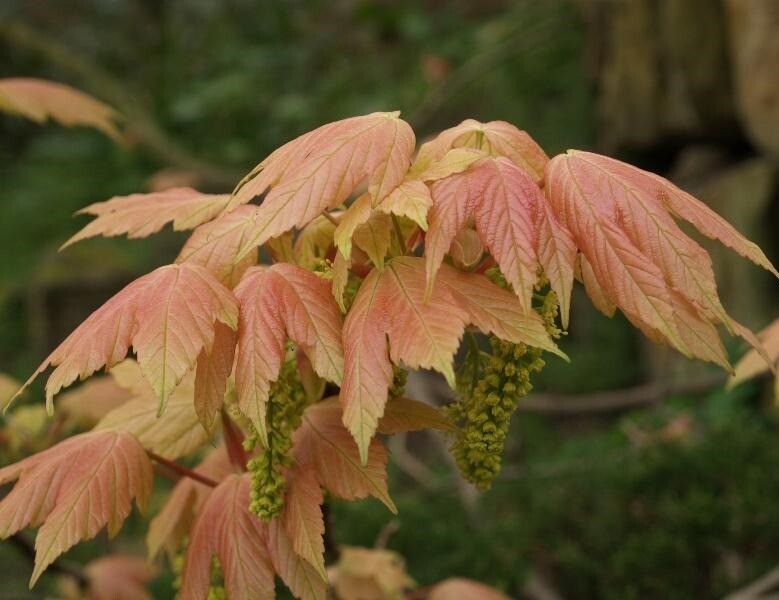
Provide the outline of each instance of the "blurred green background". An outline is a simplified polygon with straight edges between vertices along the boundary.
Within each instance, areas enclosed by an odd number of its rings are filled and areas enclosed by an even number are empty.
[[[4,0],[0,5],[0,77],[31,76],[65,82],[99,97],[125,114],[129,143],[121,148],[91,130],[42,125],[0,114],[0,371],[24,379],[56,343],[125,282],[173,258],[185,237],[168,231],[147,241],[88,240],[58,255],[56,248],[87,221],[71,214],[85,205],[117,195],[182,184],[208,191],[228,191],[243,174],[280,144],[325,122],[379,110],[401,110],[421,140],[466,118],[506,120],[531,133],[551,155],[571,147],[597,149],[662,173],[702,197],[778,260],[776,170],[779,152],[779,6],[775,0],[597,0],[369,1],[132,0]],[[572,328],[562,344],[573,364],[551,359],[532,396],[517,416],[503,474],[490,491],[478,497],[462,485],[430,435],[410,436],[395,448],[391,490],[401,511],[387,545],[405,556],[410,574],[423,586],[456,574],[488,582],[516,598],[715,598],[746,584],[779,563],[779,447],[776,412],[763,380],[724,393],[725,376],[644,342],[619,318],[605,320],[582,294],[575,296]],[[777,287],[769,277],[723,251],[713,250],[724,304],[748,326],[759,329],[777,316]],[[339,543],[371,545],[393,516],[375,502],[334,505],[334,532]],[[32,593],[25,590],[29,562],[16,548],[0,542],[0,598],[34,598],[56,588],[56,575],[47,576]],[[101,539],[72,551],[67,558],[80,561],[113,547],[142,553],[143,523],[136,519],[115,542]],[[171,597],[169,575],[154,582],[155,598]],[[744,349],[733,343],[734,359]]]

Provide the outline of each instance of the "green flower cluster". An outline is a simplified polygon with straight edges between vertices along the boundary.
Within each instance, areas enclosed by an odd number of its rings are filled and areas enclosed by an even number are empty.
[[[224,577],[218,559],[213,557],[212,562],[210,587],[208,593],[207,600],[227,600],[227,596],[224,587]],[[171,568],[174,578],[172,584],[175,598],[179,598],[182,585],[182,575],[186,551],[187,542],[185,539],[182,549],[173,558]]]
[[[393,380],[388,392],[389,399],[399,398],[404,396],[408,377],[408,371],[404,368],[393,365]]]
[[[252,485],[250,510],[266,521],[278,515],[283,507],[286,483],[284,472],[291,467],[293,461],[290,453],[292,446],[292,435],[301,423],[303,412],[307,404],[307,398],[298,374],[296,362],[292,357],[286,361],[278,379],[271,387],[267,409],[268,446],[257,456],[248,461],[247,466],[252,478]],[[248,452],[261,445],[258,433],[254,430],[243,443]]]
[[[522,344],[515,344],[501,340],[493,336],[490,340],[491,353],[482,353],[474,343],[463,367],[458,374],[458,391],[461,399],[447,408],[448,416],[461,427],[452,449],[463,476],[480,490],[487,490],[500,471],[502,456],[511,418],[521,398],[527,395],[532,389],[530,378],[532,373],[540,371],[545,364],[542,358],[542,350]],[[558,309],[558,305],[554,291],[534,294],[534,308],[542,317],[550,334],[554,337],[559,337],[561,331],[555,325]],[[488,273],[498,285],[506,286],[505,281],[499,273]]]

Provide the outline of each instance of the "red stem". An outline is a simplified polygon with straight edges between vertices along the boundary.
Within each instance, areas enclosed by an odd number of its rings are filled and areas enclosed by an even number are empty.
[[[222,418],[223,430],[226,448],[231,464],[243,471],[247,471],[247,464],[248,456],[243,446],[244,436],[242,432],[233,422],[227,413],[223,410],[221,414]]]
[[[217,487],[219,483],[199,473],[148,450],[147,451],[148,456],[154,461],[183,477],[188,477],[210,487]]]

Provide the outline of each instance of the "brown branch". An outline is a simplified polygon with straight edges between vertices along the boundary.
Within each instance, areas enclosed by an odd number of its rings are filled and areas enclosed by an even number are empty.
[[[58,557],[49,565],[48,570],[64,575],[72,577],[76,580],[81,588],[86,588],[89,582],[87,577],[81,565]],[[26,536],[21,533],[17,533],[10,536],[9,541],[15,546],[22,551],[22,553],[34,563],[35,562],[36,552],[34,545]]]
[[[519,411],[555,415],[575,415],[587,413],[600,413],[613,412],[657,404],[670,395],[685,394],[700,394],[724,385],[726,376],[721,373],[704,373],[696,376],[691,376],[679,381],[655,381],[625,389],[584,394],[567,394],[535,393],[521,400],[519,406]]]
[[[151,451],[147,450],[148,456],[154,461],[180,476],[187,477],[213,488],[219,485],[217,482],[201,474],[175,462],[165,458]]]
[[[84,85],[119,111],[125,117],[132,136],[145,146],[163,162],[194,172],[209,186],[220,189],[231,188],[240,175],[222,167],[217,166],[192,154],[160,127],[152,115],[136,99],[137,95],[119,79],[79,53],[21,22],[4,19],[0,24],[0,37],[11,45],[39,55],[49,62],[60,67],[83,81]]]

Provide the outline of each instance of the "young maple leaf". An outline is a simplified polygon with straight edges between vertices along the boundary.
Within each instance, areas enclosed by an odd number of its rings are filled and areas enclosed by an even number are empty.
[[[61,250],[77,241],[96,236],[110,237],[125,234],[130,238],[143,238],[157,232],[171,221],[175,232],[194,228],[213,219],[221,213],[228,203],[230,195],[205,194],[188,187],[179,187],[146,194],[131,194],[92,204],[80,210],[75,214],[89,214],[97,217],[62,245]]]
[[[715,238],[774,274],[779,275],[760,249],[742,236],[730,225],[702,203],[664,179],[616,160],[588,152],[570,151],[552,159],[547,166],[546,195],[556,216],[573,235],[575,243],[586,260],[582,265],[582,273],[597,283],[598,303],[619,307],[632,322],[653,339],[666,341],[686,355],[718,363],[727,368],[729,363],[715,326],[721,323],[754,344],[758,345],[752,334],[729,317],[719,300],[710,257],[699,245],[686,235],[674,221],[673,216],[687,220],[705,235]]]
[[[163,548],[171,559],[178,551],[183,540],[189,532],[195,516],[212,489],[203,483],[185,476],[176,483],[162,508],[150,522],[146,538],[149,560],[153,560]],[[228,475],[235,473],[235,468],[230,461],[224,447],[219,447],[210,452],[207,456],[193,471],[217,482],[224,480]]]
[[[176,258],[176,264],[198,264],[208,269],[223,283],[229,287],[234,287],[240,280],[244,272],[257,262],[258,252],[256,248],[239,258],[242,248],[247,247],[247,240],[253,225],[254,206],[240,206],[231,212],[196,228]]]
[[[354,440],[342,422],[342,412],[337,398],[333,397],[314,404],[305,410],[301,426],[294,433],[293,455],[301,470],[311,470],[320,485],[334,496],[348,500],[355,500],[373,496],[385,504],[394,513],[398,512],[387,490],[387,471],[388,453],[383,444],[375,437],[370,443],[366,465],[361,464],[359,452]]]
[[[453,357],[466,326],[472,323],[482,330],[514,343],[526,342],[534,346],[560,353],[546,332],[541,319],[535,312],[525,313],[516,297],[493,284],[483,275],[459,272],[443,264],[429,300],[425,299],[426,277],[424,259],[412,257],[399,257],[388,262],[383,272],[371,271],[362,284],[344,323],[343,331],[344,351],[344,374],[340,397],[344,412],[343,421],[356,440],[363,464],[367,459],[367,450],[384,410],[393,373],[392,364],[404,364],[410,368],[429,368],[440,371],[454,387]]]
[[[566,325],[576,250],[569,234],[546,207],[546,202],[540,189],[528,173],[506,158],[487,158],[476,163],[467,170],[435,182],[431,189],[433,204],[428,216],[429,227],[425,242],[429,289],[438,270],[457,235],[472,220],[484,246],[488,249],[519,298],[525,312],[530,312],[533,289],[538,279],[538,264],[541,263],[560,302],[563,324]]]
[[[30,584],[34,585],[41,574],[58,556],[80,541],[91,539],[107,524],[109,536],[115,535],[130,512],[133,498],[141,511],[145,510],[152,490],[153,474],[151,463],[144,449],[133,435],[119,431],[93,431],[69,438],[53,447],[0,470],[0,484],[19,479],[16,484],[0,503],[0,538],[5,538],[28,526],[40,526],[35,543],[36,552],[35,565]]]
[[[244,178],[235,191],[227,210],[245,203],[269,190],[260,206],[254,208],[253,225],[239,257],[253,248],[295,227],[302,227],[330,208],[335,208],[346,200],[362,182],[367,181],[368,191],[374,204],[378,203],[402,181],[410,164],[415,142],[415,136],[410,126],[398,117],[399,113],[375,113],[327,124],[288,143],[271,154]]]
[[[278,263],[268,268],[256,268],[249,271],[235,290],[240,306],[239,330],[235,369],[236,390],[241,411],[252,420],[263,442],[267,444],[266,407],[271,383],[277,379],[285,360],[287,337],[296,343],[308,357],[315,372],[325,379],[340,385],[343,374],[343,352],[341,338],[341,314],[332,296],[328,281],[307,270],[292,264]]]
[[[465,168],[474,160],[464,153],[449,154],[452,149],[476,149],[494,157],[505,157],[528,173],[536,183],[542,183],[544,176],[544,169],[549,159],[544,151],[527,133],[504,121],[496,121],[481,123],[472,119],[467,119],[458,125],[442,132],[435,138],[421,146],[411,170],[412,175],[419,175],[426,180],[442,178]],[[448,153],[449,159],[440,164]]]
[[[77,378],[84,379],[103,366],[110,368],[126,356],[131,345],[136,353],[141,370],[160,402],[159,409],[161,414],[171,393],[187,372],[191,370],[202,350],[210,348],[214,340],[215,322],[221,322],[234,329],[237,325],[238,309],[236,301],[229,290],[223,286],[203,267],[186,264],[164,266],[132,282],[90,316],[53,351],[26,383],[25,387],[51,364],[56,367],[46,383],[46,399],[49,410],[53,410],[53,397]]]
[[[229,598],[275,598],[274,576],[277,572],[297,597],[324,600],[326,593],[326,583],[313,567],[293,550],[294,545],[279,518],[268,524],[249,511],[251,482],[248,475],[230,475],[213,490],[199,510],[190,534],[186,557],[182,573],[181,600],[202,600],[206,598],[211,582],[210,574],[213,555],[217,556],[224,578],[225,589]]]
[[[42,124],[50,118],[66,126],[83,125],[98,129],[116,141],[120,140],[121,136],[114,123],[120,116],[114,109],[102,102],[80,91],[61,83],[31,78],[0,78],[0,110],[21,115]]]

